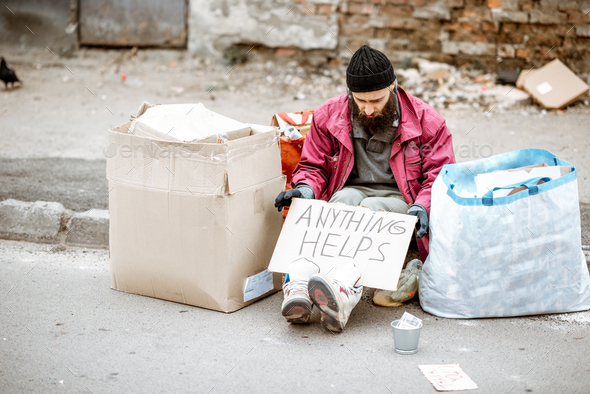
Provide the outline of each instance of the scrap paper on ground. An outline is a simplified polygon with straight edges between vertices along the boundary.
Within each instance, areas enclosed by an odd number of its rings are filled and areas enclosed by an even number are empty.
[[[460,368],[459,364],[440,365],[423,365],[419,366],[420,369],[425,376],[433,385],[437,391],[454,391],[478,389],[477,384],[467,376],[467,374]]]

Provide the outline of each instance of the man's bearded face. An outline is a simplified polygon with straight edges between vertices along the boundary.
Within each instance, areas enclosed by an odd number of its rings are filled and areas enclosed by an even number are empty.
[[[397,109],[397,96],[388,88],[379,91],[362,93],[350,93],[351,100],[349,96],[349,109],[351,110],[352,120],[357,122],[372,135],[376,134],[388,127],[391,127],[393,123],[399,116]]]

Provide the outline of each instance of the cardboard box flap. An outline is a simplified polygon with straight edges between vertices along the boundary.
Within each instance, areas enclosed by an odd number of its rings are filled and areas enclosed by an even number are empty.
[[[253,134],[247,138],[242,138],[228,142],[228,165],[227,169],[228,177],[228,191],[230,194],[247,187],[252,184],[257,184],[276,177],[282,175],[282,169],[278,134],[274,128],[269,132],[257,133]],[[259,165],[262,162],[267,164],[263,166]]]
[[[516,87],[519,89],[524,90],[524,83],[526,79],[528,76],[532,76],[536,71],[539,71],[532,68],[530,69],[521,71],[518,78],[516,82]]]
[[[129,127],[128,132],[137,136],[147,137],[152,139],[168,141],[173,142],[181,142],[177,139],[162,133],[154,129],[148,125],[140,123],[135,123],[134,124],[132,120]]]
[[[235,131],[232,135],[235,139],[222,143],[184,143],[162,140],[130,134],[129,130],[130,122],[110,131],[109,145],[105,151],[107,158],[107,178],[113,181],[148,188],[194,193],[220,195],[236,192],[249,186],[273,179],[281,175],[280,149],[278,135],[273,127],[271,131],[256,133],[249,128]]]
[[[111,130],[109,137],[107,168],[107,176],[109,180],[145,188],[195,193],[221,195],[226,193],[227,187],[226,167],[228,147],[224,144],[187,144],[164,141],[138,136],[124,132]]]
[[[135,118],[137,118],[144,114],[147,110],[148,109],[162,104],[154,104],[149,102],[145,102],[144,100],[140,106],[135,116]]]
[[[273,126],[260,125],[247,123],[248,126],[252,129],[252,133],[255,134],[265,133],[269,132],[274,131],[279,135],[279,131],[277,127]]]

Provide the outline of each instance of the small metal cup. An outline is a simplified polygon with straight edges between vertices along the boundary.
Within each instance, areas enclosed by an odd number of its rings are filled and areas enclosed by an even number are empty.
[[[395,320],[391,324],[393,331],[393,335],[395,351],[400,354],[415,354],[418,350],[419,338],[421,330],[423,325],[421,322],[419,327],[415,328],[401,328],[397,327],[399,320]]]

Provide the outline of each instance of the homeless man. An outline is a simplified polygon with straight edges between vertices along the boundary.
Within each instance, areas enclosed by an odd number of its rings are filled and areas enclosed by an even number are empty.
[[[279,210],[290,205],[292,198],[320,199],[355,206],[363,206],[375,211],[382,210],[418,216],[417,236],[421,259],[425,259],[428,253],[428,220],[432,184],[443,164],[454,163],[451,135],[442,117],[428,105],[398,87],[392,64],[383,53],[364,45],[352,57],[347,69],[347,93],[331,99],[315,110],[310,131],[307,135],[300,161],[294,173],[293,184],[295,188],[279,194],[274,204]],[[345,326],[352,310],[361,298],[363,287],[355,285],[362,275],[353,264],[332,270],[332,278],[319,271],[318,265],[302,257],[290,264],[285,278],[282,314],[291,323],[308,323],[314,303],[320,309],[322,325],[331,331],[340,332]]]

